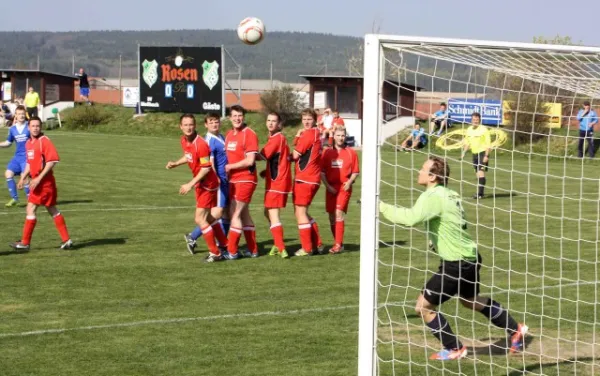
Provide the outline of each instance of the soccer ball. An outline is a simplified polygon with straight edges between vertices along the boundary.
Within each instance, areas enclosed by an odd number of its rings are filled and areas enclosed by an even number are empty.
[[[247,17],[239,23],[237,30],[238,38],[246,44],[251,45],[255,45],[262,41],[265,35],[266,30],[265,26],[261,20],[257,18],[253,17]]]

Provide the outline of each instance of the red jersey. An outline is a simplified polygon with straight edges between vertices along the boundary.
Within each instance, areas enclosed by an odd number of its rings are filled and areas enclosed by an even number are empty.
[[[294,150],[300,154],[300,158],[296,161],[295,176],[295,181],[319,185],[321,180],[320,176],[321,168],[321,146],[320,132],[318,128],[313,127],[304,131],[296,140]]]
[[[333,185],[340,185],[346,183],[354,173],[359,173],[359,165],[357,153],[353,149],[346,147],[339,150],[336,148],[330,148],[325,151],[322,158],[322,171],[326,176],[327,182]]]
[[[245,159],[247,154],[258,153],[258,138],[255,132],[246,125],[240,130],[231,129],[226,136],[225,143],[227,158],[229,164],[233,164],[241,161]],[[257,183],[256,165],[254,163],[252,166],[241,169],[231,170],[229,180],[231,183],[246,182]]]
[[[193,176],[197,176],[200,172],[202,168],[210,168],[209,172],[199,183],[200,186],[205,189],[210,191],[218,189],[219,185],[219,181],[215,172],[212,167],[210,160],[210,150],[208,145],[204,139],[197,134],[193,141],[189,142],[185,136],[182,136],[181,141],[181,145],[188,163],[188,165],[192,172]]]
[[[35,178],[40,175],[47,163],[54,162],[59,162],[59,157],[55,147],[49,138],[42,133],[38,138],[31,137],[27,140],[26,144],[27,164],[29,165],[31,178]],[[51,170],[44,176],[43,181],[53,179],[53,171]]]
[[[344,120],[340,117],[336,117],[338,118],[334,118],[332,124],[333,128],[335,128],[339,126],[343,126],[345,125]]]
[[[265,182],[265,190],[278,193],[290,193],[292,185],[290,163],[289,159],[290,151],[285,136],[280,132],[270,136],[268,141],[260,153],[266,159],[267,163]]]

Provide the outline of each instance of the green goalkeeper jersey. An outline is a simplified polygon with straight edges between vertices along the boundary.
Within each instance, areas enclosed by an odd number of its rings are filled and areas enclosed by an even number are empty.
[[[380,202],[380,211],[385,218],[394,223],[409,226],[414,226],[420,223],[424,223],[430,239],[442,260],[448,261],[471,260],[477,260],[477,247],[467,231],[467,224],[462,206],[461,199],[458,193],[441,185],[437,185],[429,188],[421,194],[413,208],[402,208]]]

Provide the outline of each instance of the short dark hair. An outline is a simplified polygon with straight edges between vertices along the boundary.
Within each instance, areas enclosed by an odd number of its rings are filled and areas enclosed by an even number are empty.
[[[210,119],[215,119],[220,120],[220,115],[214,112],[209,112],[205,117],[204,121],[205,121],[206,124]]]
[[[450,168],[445,160],[441,158],[433,156],[433,157],[428,158],[433,162],[430,168],[429,173],[436,177],[436,183],[444,185],[442,186],[447,186],[450,174]]]
[[[183,119],[188,118],[192,119],[194,123],[195,124],[196,124],[196,120],[194,115],[189,113],[185,113],[180,116],[180,124],[182,123]]]
[[[31,118],[30,116],[29,123],[31,123],[33,121],[39,121],[40,123],[40,127],[41,127],[43,123],[40,117],[36,116],[32,116]]]
[[[281,117],[279,113],[275,111],[270,111],[267,115],[267,116],[271,115],[273,116],[277,116],[278,122],[281,122]]]
[[[301,112],[301,116],[311,116],[315,121],[317,120],[317,116],[315,111],[314,110],[310,108],[306,108]]]
[[[15,110],[15,115],[17,111],[23,111],[27,112],[25,106],[23,105],[18,105]]]
[[[442,102],[441,101],[440,106],[442,106],[446,107],[448,105],[444,102]]]
[[[244,115],[246,114],[246,110],[242,106],[238,105],[234,105],[230,107],[230,112],[229,110],[230,116],[233,111],[234,111],[242,113]]]
[[[590,106],[590,101],[587,101],[587,100],[583,102],[583,105],[586,106]]]
[[[474,117],[476,117],[480,119],[481,121],[481,114],[478,112],[473,112],[471,116]]]

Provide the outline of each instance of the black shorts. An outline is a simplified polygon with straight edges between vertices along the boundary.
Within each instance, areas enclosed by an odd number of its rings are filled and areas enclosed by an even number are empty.
[[[488,157],[488,161],[484,163],[483,161],[485,156],[485,151],[483,151],[477,154],[473,154],[473,166],[476,172],[479,171],[487,171],[488,169],[489,159]]]
[[[415,147],[415,149],[420,149],[424,147],[425,146],[423,142],[419,141]],[[406,145],[408,146],[406,147],[412,147],[413,140],[408,140]]]
[[[480,271],[482,259],[478,254],[478,261],[442,261],[438,271],[428,280],[422,293],[427,301],[432,304],[438,306],[447,301],[457,294],[462,298],[471,300],[479,294],[480,290]]]
[[[29,117],[38,116],[38,108],[36,107],[27,107],[26,110]]]

